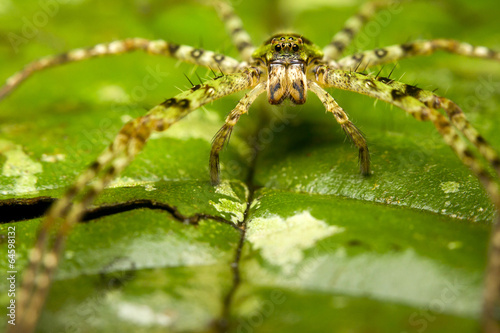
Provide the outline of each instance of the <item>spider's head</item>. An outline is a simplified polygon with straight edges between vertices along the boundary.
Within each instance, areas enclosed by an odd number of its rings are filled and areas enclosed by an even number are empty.
[[[316,46],[306,39],[297,34],[280,34],[271,37],[263,46],[256,50],[252,56],[257,62],[267,67],[267,90],[268,100],[270,104],[281,104],[284,100],[288,99],[295,104],[302,104],[306,102],[307,88],[307,80],[306,71],[309,65],[312,61],[323,57],[322,51]]]
[[[252,54],[253,58],[262,60],[266,65],[273,64],[282,64],[286,65],[294,63],[302,63],[307,64],[312,58],[322,58],[323,55],[320,49],[305,38],[296,34],[286,33],[284,34],[278,34],[273,36],[269,39],[259,48]]]

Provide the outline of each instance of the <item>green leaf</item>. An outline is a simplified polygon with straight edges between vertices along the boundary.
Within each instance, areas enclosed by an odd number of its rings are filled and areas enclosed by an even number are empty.
[[[338,332],[477,332],[478,328],[490,222],[496,212],[478,181],[445,144],[431,123],[418,122],[401,110],[353,93],[329,90],[369,141],[373,174],[369,178],[358,175],[357,150],[348,143],[338,125],[312,93],[305,105],[270,107],[263,95],[240,121],[221,157],[223,183],[215,188],[209,184],[208,161],[212,138],[243,93],[220,100],[195,112],[166,132],[154,136],[129,168],[96,201],[93,212],[98,216],[78,225],[69,238],[39,326],[40,331],[205,332],[227,324],[231,331]],[[36,74],[0,104],[0,214],[4,220],[11,206],[61,196],[68,185],[97,157],[127,120],[144,114],[147,109],[191,86],[183,74],[196,81],[193,67],[174,60],[137,53],[71,64]],[[114,3],[91,0],[53,3],[52,12],[37,1],[7,2],[0,6],[1,29],[5,37],[0,42],[0,78],[5,78],[41,56],[127,37],[160,38],[238,56],[214,10],[199,4],[174,1],[142,1]],[[406,2],[398,14],[380,15],[347,52],[405,42],[417,38],[453,38],[500,50],[497,20],[500,10],[495,1]],[[447,97],[461,105],[471,122],[494,147],[500,147],[500,64],[441,53],[431,56],[400,61],[391,76]],[[232,2],[256,44],[285,24],[320,45],[326,45],[356,8],[355,1],[259,2]],[[22,220],[26,211],[14,215],[16,222],[0,224],[2,235],[15,226],[17,284],[20,280],[40,219]],[[0,252],[7,256],[7,236],[0,240]],[[243,244],[237,222],[246,221]],[[23,38],[15,48],[11,43],[12,33]],[[0,303],[5,306],[10,299],[7,293],[0,293]],[[213,74],[201,68],[195,70],[204,79]],[[0,265],[3,272],[10,270],[5,259]],[[388,76],[392,69],[389,64],[380,74]],[[10,289],[3,278],[0,290]],[[47,23],[39,21],[45,12]]]

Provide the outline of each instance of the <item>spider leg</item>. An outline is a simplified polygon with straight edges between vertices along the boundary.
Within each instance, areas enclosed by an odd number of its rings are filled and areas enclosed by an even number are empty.
[[[387,102],[401,108],[419,120],[423,121],[431,120],[445,141],[455,152],[463,163],[470,168],[481,182],[497,208],[497,212],[500,212],[500,199],[498,179],[494,178],[483,165],[478,157],[469,149],[466,141],[459,136],[453,125],[464,134],[466,138],[476,146],[481,154],[492,166],[498,175],[499,171],[500,161],[497,154],[493,149],[472,127],[466,120],[462,112],[455,103],[424,90],[385,78],[377,78],[358,73],[332,69],[325,66],[319,66],[315,69],[317,82],[324,87],[332,87],[361,93]],[[488,267],[485,282],[483,308],[483,327],[486,332],[498,332],[500,329],[498,321],[498,309],[500,305],[500,217],[497,216],[492,232],[489,252]],[[449,116],[450,120],[436,110],[443,107]]]
[[[180,45],[167,42],[163,40],[150,40],[139,38],[130,38],[96,45],[92,47],[86,48],[75,49],[63,54],[48,56],[32,62],[24,67],[24,68],[7,79],[5,85],[0,88],[0,100],[9,94],[25,80],[36,72],[49,68],[68,63],[109,55],[116,55],[141,50],[154,55],[160,55],[173,57],[186,62],[191,63],[209,68],[219,68],[226,73],[235,73],[240,67],[239,61],[224,55],[205,50],[200,49],[185,45]]]
[[[358,92],[387,102],[395,105],[410,113],[411,115],[420,120],[429,120],[428,109],[437,109],[441,108],[445,110],[452,124],[472,143],[495,170],[498,176],[500,176],[500,158],[498,154],[491,146],[468,121],[460,107],[448,99],[438,96],[431,92],[387,78],[381,77],[373,77],[360,73],[356,73],[324,67],[317,67],[316,73],[319,83],[329,87],[333,87]]]
[[[30,261],[28,266],[25,270],[18,300],[18,320],[15,326],[8,325],[12,332],[33,332],[50,287],[50,283],[59,262],[66,238],[74,226],[81,218],[87,208],[99,193],[103,191],[104,187],[126,167],[143,148],[151,133],[155,131],[163,131],[167,129],[192,111],[212,101],[233,93],[256,86],[259,80],[259,72],[251,68],[241,73],[225,75],[214,79],[180,94],[151,109],[146,115],[131,121],[122,128],[112,143],[90,166],[67,191],[65,195],[50,208],[38,231],[36,243],[30,254]]]
[[[342,58],[336,62],[342,69],[368,68],[388,63],[395,62],[402,59],[415,56],[423,56],[430,55],[437,51],[444,51],[465,56],[478,58],[491,59],[500,61],[500,53],[483,46],[474,46],[470,44],[448,39],[437,39],[433,40],[423,40],[410,42],[400,45],[394,45],[374,50],[366,51]]]
[[[346,134],[350,139],[359,149],[359,160],[360,172],[364,175],[368,175],[370,166],[369,150],[366,141],[361,132],[348,118],[347,114],[345,112],[337,103],[333,97],[315,82],[309,81],[308,84],[309,89],[315,93],[322,102],[328,112],[331,112]]]
[[[238,50],[242,59],[248,63],[252,62],[252,53],[254,52],[255,48],[252,41],[250,36],[247,32],[243,27],[243,23],[239,16],[235,13],[233,8],[230,3],[225,1],[219,0],[214,0],[210,2],[215,8],[219,16],[224,23],[227,31],[231,38],[233,43]]]
[[[488,264],[486,273],[485,284],[483,292],[483,297],[482,320],[483,331],[487,333],[496,333],[500,332],[500,322],[498,313],[498,309],[500,308],[500,230],[500,216],[497,212],[496,220],[494,221],[492,233],[490,237],[490,241],[488,253]]]
[[[262,82],[248,93],[240,100],[235,108],[228,115],[224,124],[214,137],[210,157],[210,173],[212,185],[217,185],[220,181],[219,177],[220,173],[219,154],[223,147],[225,142],[230,136],[233,129],[242,114],[247,113],[251,105],[258,96],[259,95],[266,90],[266,82]]]
[[[353,40],[367,22],[374,17],[377,12],[381,9],[389,6],[393,4],[397,4],[399,1],[382,0],[384,1],[370,1],[366,3],[359,9],[358,13],[351,17],[346,21],[342,30],[335,34],[331,42],[323,48],[324,55],[324,59],[326,62],[339,59],[345,49]]]

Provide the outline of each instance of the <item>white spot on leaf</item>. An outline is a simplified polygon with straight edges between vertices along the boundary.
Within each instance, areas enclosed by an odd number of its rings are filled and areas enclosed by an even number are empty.
[[[53,163],[60,161],[64,161],[66,156],[63,154],[58,154],[52,155],[42,154],[41,159],[42,162]]]
[[[215,189],[216,194],[217,193],[228,197],[232,199],[220,198],[217,203],[212,201],[208,202],[218,211],[227,214],[231,214],[231,221],[236,224],[244,219],[244,213],[246,209],[246,203],[242,202],[231,186],[230,182],[226,181],[222,181]],[[245,194],[248,196],[248,193]],[[245,187],[246,193],[247,191]]]
[[[246,203],[240,203],[236,201],[220,198],[217,203],[210,201],[209,202],[217,211],[231,215],[231,221],[236,224],[244,219],[244,212],[246,209]]]
[[[459,191],[460,184],[456,182],[450,181],[448,182],[443,182],[440,184],[441,190],[443,190],[444,193],[455,193]]]
[[[285,274],[292,273],[294,267],[304,259],[303,251],[314,246],[316,242],[332,235],[343,232],[345,229],[341,227],[328,225],[323,221],[315,218],[307,211],[305,211],[285,219],[276,215],[264,218],[258,218],[254,219],[249,223],[247,231],[247,239],[252,243],[254,247],[260,250],[262,257],[273,265],[280,266]]]
[[[0,140],[0,154],[4,155],[6,158],[2,171],[2,176],[16,178],[14,185],[9,189],[16,194],[38,192],[36,185],[38,178],[34,175],[42,172],[42,164],[34,161],[23,151],[22,146],[6,140]]]
[[[142,326],[150,326],[154,325],[167,326],[171,325],[173,321],[172,318],[162,313],[155,312],[149,307],[145,305],[141,305],[130,303],[122,302],[117,304],[117,313],[120,318],[125,321],[130,322]]]
[[[230,182],[228,181],[223,181],[218,185],[216,186],[215,191],[216,193],[228,196],[235,199],[239,199],[238,197],[232,188]]]

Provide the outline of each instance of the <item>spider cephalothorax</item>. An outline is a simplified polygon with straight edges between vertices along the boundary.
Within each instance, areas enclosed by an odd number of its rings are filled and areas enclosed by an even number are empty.
[[[308,40],[296,34],[277,34],[272,37],[261,46],[252,56],[258,63],[263,64],[267,70],[268,77],[266,91],[267,89],[268,100],[270,104],[281,104],[284,100],[288,98],[295,104],[301,104],[305,103],[307,94],[307,70],[309,65],[316,62],[323,57],[322,51]]]
[[[365,95],[394,105],[421,121],[430,121],[445,141],[465,165],[470,168],[482,183],[496,206],[500,209],[500,193],[499,188],[500,156],[469,122],[457,104],[432,92],[391,79],[357,72],[358,68],[366,69],[414,56],[427,55],[439,50],[466,56],[500,61],[500,53],[487,48],[447,39],[421,40],[365,51],[341,58],[342,53],[367,21],[371,19],[380,8],[389,7],[398,1],[384,0],[367,2],[358,13],[346,22],[345,26],[328,45],[321,49],[300,35],[289,33],[274,35],[257,50],[229,3],[218,0],[207,0],[217,9],[243,61],[210,51],[160,40],[132,38],[100,44],[93,47],[73,50],[61,55],[49,56],[29,64],[22,70],[10,77],[0,89],[0,99],[4,98],[33,73],[54,66],[96,57],[119,54],[139,50],[152,54],[171,57],[208,68],[220,69],[224,74],[196,85],[154,107],[145,114],[126,123],[111,143],[81,175],[67,191],[49,210],[38,231],[36,243],[29,256],[29,265],[24,271],[23,282],[18,299],[17,324],[8,328],[17,332],[29,332],[34,331],[52,280],[62,255],[66,238],[104,188],[128,166],[141,151],[153,132],[164,131],[191,112],[215,100],[245,90],[249,90],[228,115],[223,126],[215,135],[210,155],[210,177],[213,185],[219,184],[219,154],[241,116],[245,114],[258,96],[267,91],[269,104],[279,104],[287,99],[296,104],[304,104],[308,90],[315,94],[358,149],[361,174],[370,173],[369,153],[365,138],[349,119],[346,113],[325,89],[329,88],[345,90]],[[493,234],[485,291],[484,312],[486,332],[500,332],[500,327],[496,318],[500,301],[500,224],[498,221]],[[249,211],[255,201],[250,193],[244,218],[233,225],[241,233],[240,244],[244,243]],[[235,262],[241,257],[238,251]]]

